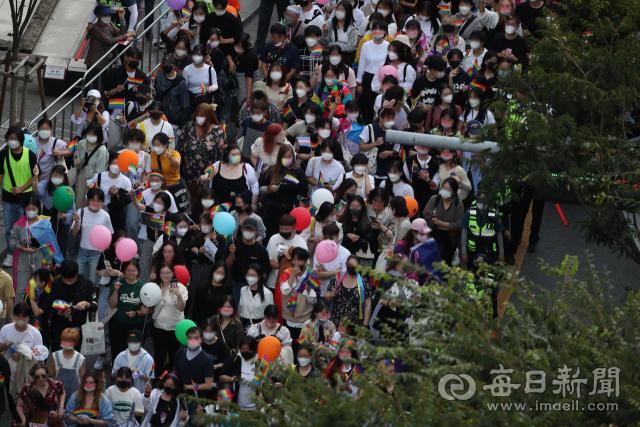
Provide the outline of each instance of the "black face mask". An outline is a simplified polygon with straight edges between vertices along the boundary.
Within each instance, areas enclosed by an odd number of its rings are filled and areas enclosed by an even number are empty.
[[[352,216],[359,216],[361,212],[361,209],[357,208],[350,208],[350,210],[349,210]]]
[[[165,74],[170,74],[172,72],[174,67],[171,64],[167,64],[162,66],[162,69]]]
[[[263,92],[259,91],[255,92],[254,93],[254,99],[258,99],[259,100],[264,99],[265,95]]]
[[[443,32],[448,33],[452,33],[455,29],[455,25],[453,24],[444,24],[443,26],[442,24]]]
[[[356,266],[347,266],[347,273],[350,275],[356,275]]]
[[[308,6],[309,2],[310,1],[299,1],[299,5],[302,7],[304,7]]]
[[[136,101],[139,105],[143,105],[147,103],[148,101],[148,99],[147,98],[138,96],[137,98],[136,96]]]
[[[130,381],[122,380],[118,380],[116,384],[119,388],[123,389],[127,389],[131,386],[131,382]]]
[[[486,68],[490,70],[494,71],[497,65],[497,62],[494,62],[493,61],[485,63]]]
[[[171,395],[175,393],[176,389],[174,388],[168,387],[164,387],[165,394],[166,393]]]
[[[460,65],[462,61],[454,60],[450,61],[449,60],[450,67],[452,70],[460,66]]]
[[[150,113],[150,117],[155,120],[158,120],[162,118],[162,114],[164,113],[157,111],[153,111],[151,112]]]
[[[128,61],[128,66],[133,69],[136,69],[139,65],[139,61],[131,60],[132,61]]]
[[[285,239],[289,239],[291,237],[292,233],[293,232],[279,232],[280,235]]]
[[[250,351],[242,351],[240,353],[243,359],[248,360],[252,359],[255,355],[257,353]]]

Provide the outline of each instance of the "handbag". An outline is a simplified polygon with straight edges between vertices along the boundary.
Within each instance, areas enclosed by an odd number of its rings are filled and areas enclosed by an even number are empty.
[[[363,154],[367,157],[370,168],[370,173],[374,175],[377,171],[377,161],[378,147],[375,147],[368,151],[363,151]],[[375,142],[375,139],[373,129],[373,125],[368,125],[370,132],[370,143]]]
[[[89,322],[89,313],[87,313],[86,322],[82,327],[82,338],[81,353],[85,356],[105,354],[105,345],[104,324],[101,322]]]
[[[197,95],[191,92],[189,92],[191,111],[195,111],[196,107],[203,103],[211,104],[213,102],[214,94],[216,92],[209,92],[201,95]],[[209,79],[207,89],[212,86],[212,66],[209,69]]]
[[[237,88],[238,84],[237,80],[234,74],[229,73],[229,66],[227,61],[225,57],[220,71],[217,75],[218,86],[220,90],[224,93],[229,93]]]

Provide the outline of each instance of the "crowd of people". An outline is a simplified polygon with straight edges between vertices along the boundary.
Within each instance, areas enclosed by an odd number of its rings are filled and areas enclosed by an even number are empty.
[[[386,342],[379,325],[405,319],[396,310],[398,302],[412,298],[410,289],[400,284],[400,277],[420,285],[440,278],[433,264],[440,261],[476,272],[482,263],[514,262],[534,190],[520,182],[496,182],[501,198],[490,205],[473,153],[390,143],[387,131],[474,138],[498,116],[487,106],[495,97],[517,103],[517,95],[501,91],[499,81],[527,71],[529,49],[539,35],[538,19],[557,11],[555,2],[502,0],[488,3],[465,0],[450,3],[381,1],[275,2],[282,22],[270,25],[270,2],[262,0],[257,39],[244,31],[235,6],[224,0],[204,0],[169,13],[154,43],[166,52],[157,71],[147,75],[139,69],[142,51],[128,47],[122,63],[107,70],[102,86],[90,90],[70,119],[77,128],[77,138],[70,143],[54,138],[52,122],[41,119],[35,139],[15,126],[6,132],[7,147],[0,155],[5,234],[9,253],[0,272],[0,416],[5,409],[4,393],[16,427],[91,424],[102,427],[141,420],[143,427],[195,425],[197,412],[228,411],[227,399],[243,410],[256,409],[256,390],[249,384],[257,371],[259,342],[275,336],[283,348],[278,359],[304,378],[319,378],[349,397],[358,395],[352,376],[361,369],[353,326],[368,326],[379,344]],[[98,1],[88,29],[92,35],[87,64],[100,71],[99,59],[111,46],[134,36],[139,5],[122,0],[119,9]],[[106,326],[106,347],[93,366],[86,367],[84,327],[94,318]],[[536,252],[542,205],[534,200],[529,252]],[[213,220],[220,211],[230,213],[236,225],[232,234],[219,234]],[[128,237],[138,244],[136,257],[123,263],[116,247]],[[140,290],[150,282],[159,289],[161,300],[154,306],[144,305]],[[98,249],[91,230],[100,226],[108,228],[112,241],[107,249]],[[71,208],[57,210],[55,191],[73,187]],[[182,397],[198,395],[220,401],[219,406],[204,408]],[[135,152],[139,162],[121,171],[119,159],[126,149]],[[361,274],[359,266],[370,266],[389,274],[383,281]],[[194,321],[182,344],[175,329],[185,318]],[[303,226],[295,208],[306,208],[312,219]],[[337,249],[330,261],[321,248],[327,240]],[[393,374],[395,361],[381,360],[378,368]],[[317,354],[326,347],[335,353],[328,361]],[[51,352],[47,360],[38,360],[42,345]],[[226,136],[232,122],[238,123],[236,137]],[[152,337],[153,355],[142,347]],[[105,374],[113,384],[105,390]]]

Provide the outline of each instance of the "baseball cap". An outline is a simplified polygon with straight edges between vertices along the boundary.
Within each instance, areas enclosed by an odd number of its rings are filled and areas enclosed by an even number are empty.
[[[127,342],[142,342],[144,337],[142,332],[140,330],[134,329],[129,332],[126,339]]]
[[[167,55],[165,55],[162,59],[161,64],[168,64],[175,65],[175,59],[173,55],[169,54]]]
[[[253,230],[257,230],[258,225],[256,220],[253,218],[250,217],[245,219],[242,225],[242,228],[245,229]]]
[[[417,231],[422,234],[427,233],[432,231],[428,226],[425,220],[421,218],[416,218],[411,224],[411,229]]]
[[[481,132],[482,128],[482,124],[479,121],[475,120],[471,120],[467,122],[467,124],[466,128],[470,135],[475,135]]]
[[[101,4],[95,8],[94,13],[96,15],[108,15],[117,14],[117,11],[112,8],[111,6],[107,5],[103,5]]]
[[[94,89],[93,89],[88,92],[87,97],[91,97],[92,96],[98,99],[101,99],[101,95],[99,91]]]
[[[258,82],[253,83],[252,90],[252,92],[257,92],[255,91],[263,92],[267,93],[266,92],[267,87],[265,82],[260,81],[256,81]]]
[[[141,84],[137,86],[136,92],[141,94],[145,96],[151,96],[151,89],[149,85],[145,84]]]

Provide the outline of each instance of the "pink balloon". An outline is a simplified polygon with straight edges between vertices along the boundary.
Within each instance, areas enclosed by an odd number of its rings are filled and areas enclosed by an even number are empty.
[[[89,237],[91,245],[97,250],[102,251],[108,248],[111,243],[112,237],[110,230],[106,227],[102,225],[96,225],[90,232]]]
[[[378,78],[381,85],[383,80],[387,75],[391,75],[399,79],[399,75],[397,69],[390,65],[386,65],[388,66],[384,66],[379,70],[378,74]]]
[[[328,263],[333,261],[337,258],[339,251],[339,247],[334,241],[330,240],[322,240],[318,245],[315,251],[315,255],[318,261],[322,263]]]
[[[329,3],[330,0],[315,0],[315,4],[316,3],[320,5],[324,5],[328,3]]]
[[[170,8],[174,10],[178,10],[182,9],[185,5],[186,4],[186,0],[167,0],[167,4]]]
[[[116,254],[118,258],[123,262],[127,262],[133,259],[137,253],[138,248],[134,240],[129,238],[125,238],[118,243],[116,247]]]

